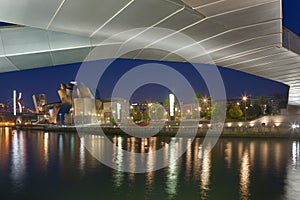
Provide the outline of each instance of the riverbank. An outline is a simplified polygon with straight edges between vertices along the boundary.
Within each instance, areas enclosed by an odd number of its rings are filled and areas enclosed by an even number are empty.
[[[224,127],[220,136],[224,138],[228,137],[229,138],[285,138],[300,139],[300,129],[292,129],[287,126],[258,126],[256,127]],[[160,130],[154,130],[150,126],[149,128],[145,127],[141,128],[135,127],[127,127],[125,132],[118,127],[111,126],[107,126],[101,128],[105,134],[112,135],[129,135],[126,133],[131,133],[134,135],[138,135],[141,137],[149,137],[149,133],[158,133],[153,136],[160,136],[175,137],[179,131],[179,127],[165,127]],[[50,132],[78,132],[76,131],[85,132],[91,134],[95,134],[99,133],[100,126],[85,126],[81,127],[69,126],[43,125],[28,125],[24,126],[17,126],[11,127],[18,130],[32,130]],[[190,127],[180,128],[180,137],[205,137],[209,131],[209,137],[219,137],[218,130],[219,127],[215,127],[211,126],[213,127],[207,128],[197,127],[199,128]]]

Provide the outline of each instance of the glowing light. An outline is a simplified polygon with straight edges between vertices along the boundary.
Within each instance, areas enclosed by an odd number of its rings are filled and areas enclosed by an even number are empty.
[[[227,126],[230,127],[232,126],[232,123],[229,122],[228,124],[227,122]]]
[[[174,115],[174,110],[175,98],[174,94],[169,94],[170,109],[170,116],[173,117]]]
[[[247,150],[246,150],[243,155],[241,162],[240,175],[240,194],[241,198],[239,199],[248,199],[248,198],[250,194],[249,190],[250,182],[250,163],[249,154]]]
[[[291,125],[292,129],[296,129],[297,127],[297,125],[295,124],[293,124]]]
[[[212,127],[211,126],[211,124],[207,124],[208,128]]]
[[[243,126],[243,123],[238,123],[238,126],[241,127]]]
[[[14,116],[16,116],[16,90],[13,90],[13,108]]]
[[[274,123],[276,127],[280,126],[281,123],[280,122],[276,122]]]
[[[256,124],[253,123],[248,124],[251,126],[249,127],[252,127]]]
[[[201,128],[202,128],[203,125],[202,124],[198,124],[198,127]]]

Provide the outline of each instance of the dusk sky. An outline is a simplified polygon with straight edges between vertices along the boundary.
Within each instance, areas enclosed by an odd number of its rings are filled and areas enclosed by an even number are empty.
[[[300,6],[300,1],[298,0],[284,0],[282,1],[283,11],[283,25],[295,33],[299,35],[300,35],[300,14],[299,10]]]
[[[72,64],[21,71],[4,73],[0,74],[0,89],[1,93],[0,98],[0,102],[7,103],[11,103],[12,99],[12,92],[15,88],[19,92],[23,92],[23,102],[25,106],[33,107],[32,96],[34,94],[46,93],[49,103],[60,101],[57,92],[60,83],[67,83],[75,79],[77,71],[80,67],[80,63],[75,64]],[[288,87],[284,84],[262,78],[237,71],[220,67],[219,70],[223,79],[228,98],[238,98],[245,94],[255,96],[264,95],[266,96],[276,94],[286,95]],[[111,93],[113,86],[120,77],[129,70],[138,65],[154,62],[158,62],[158,61],[133,60],[129,59],[119,59],[112,63],[112,64],[105,73],[105,75],[98,86],[101,98],[107,98]],[[173,62],[160,62],[175,69],[185,76],[191,84],[196,92],[200,92],[204,95],[209,95],[205,84],[203,80],[189,64]],[[139,102],[145,100],[158,101],[162,101],[168,96],[169,90],[159,85],[147,85],[137,90],[131,100],[131,102]],[[96,64],[100,66],[102,61],[97,61]]]
[[[80,63],[72,64],[28,70],[16,72],[0,73],[0,102],[7,103],[11,103],[12,99],[12,90],[15,89],[24,93],[23,101],[26,106],[33,107],[31,95],[36,94],[43,93],[47,94],[48,102],[55,102],[59,101],[57,92],[60,83],[67,83],[75,79],[76,73],[80,66]],[[221,74],[223,78],[228,98],[238,98],[243,94],[252,95],[252,96],[280,94],[285,95],[287,94],[288,86],[280,83],[240,72],[224,68],[219,68]],[[109,97],[113,85],[121,75],[133,67],[140,64],[152,62],[151,61],[133,60],[118,60],[108,69],[106,77],[99,86],[100,96],[103,98]],[[294,32],[300,35],[300,16],[299,12],[300,4],[300,0],[283,0],[283,25]],[[132,101],[147,100],[160,101],[166,98],[169,92],[167,89],[157,85],[150,85],[139,88],[132,98]],[[164,64],[169,65],[181,73],[188,78],[195,91],[205,95],[209,95],[206,87],[202,79],[196,76],[195,70],[182,67],[183,63],[165,62]],[[0,26],[9,25],[3,22],[0,22]]]

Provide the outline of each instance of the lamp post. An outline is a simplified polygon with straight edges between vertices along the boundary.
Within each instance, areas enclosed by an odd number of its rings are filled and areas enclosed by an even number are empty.
[[[246,106],[247,96],[243,96],[242,99],[244,102],[244,119],[246,122]]]

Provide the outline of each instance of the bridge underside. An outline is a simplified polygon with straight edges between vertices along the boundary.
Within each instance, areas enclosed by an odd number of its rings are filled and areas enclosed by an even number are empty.
[[[190,61],[204,63],[208,63],[239,70],[281,82],[290,85],[289,104],[294,105],[300,105],[300,55],[300,38],[282,27],[282,15],[281,0],[170,0],[53,0],[49,1],[33,0],[28,0],[23,4],[18,1],[2,0],[0,10],[0,21],[23,25],[14,27],[0,29],[0,71],[2,72],[34,68],[83,61],[90,51],[96,47],[108,52],[129,42],[139,43],[140,50],[121,56],[126,58],[180,61]],[[157,36],[153,35],[150,29],[157,27],[170,29],[174,32],[167,32]],[[127,33],[125,39],[116,37],[103,43],[110,36],[133,29],[137,30]],[[194,41],[179,40],[181,33],[191,37]],[[168,47],[169,51],[162,51],[157,49],[157,43]],[[190,55],[188,59],[175,55],[181,52]],[[103,58],[110,58],[115,56],[108,53]],[[135,29],[142,27],[148,27],[145,29]],[[204,48],[198,50],[199,45]],[[207,59],[208,55],[212,58]]]

